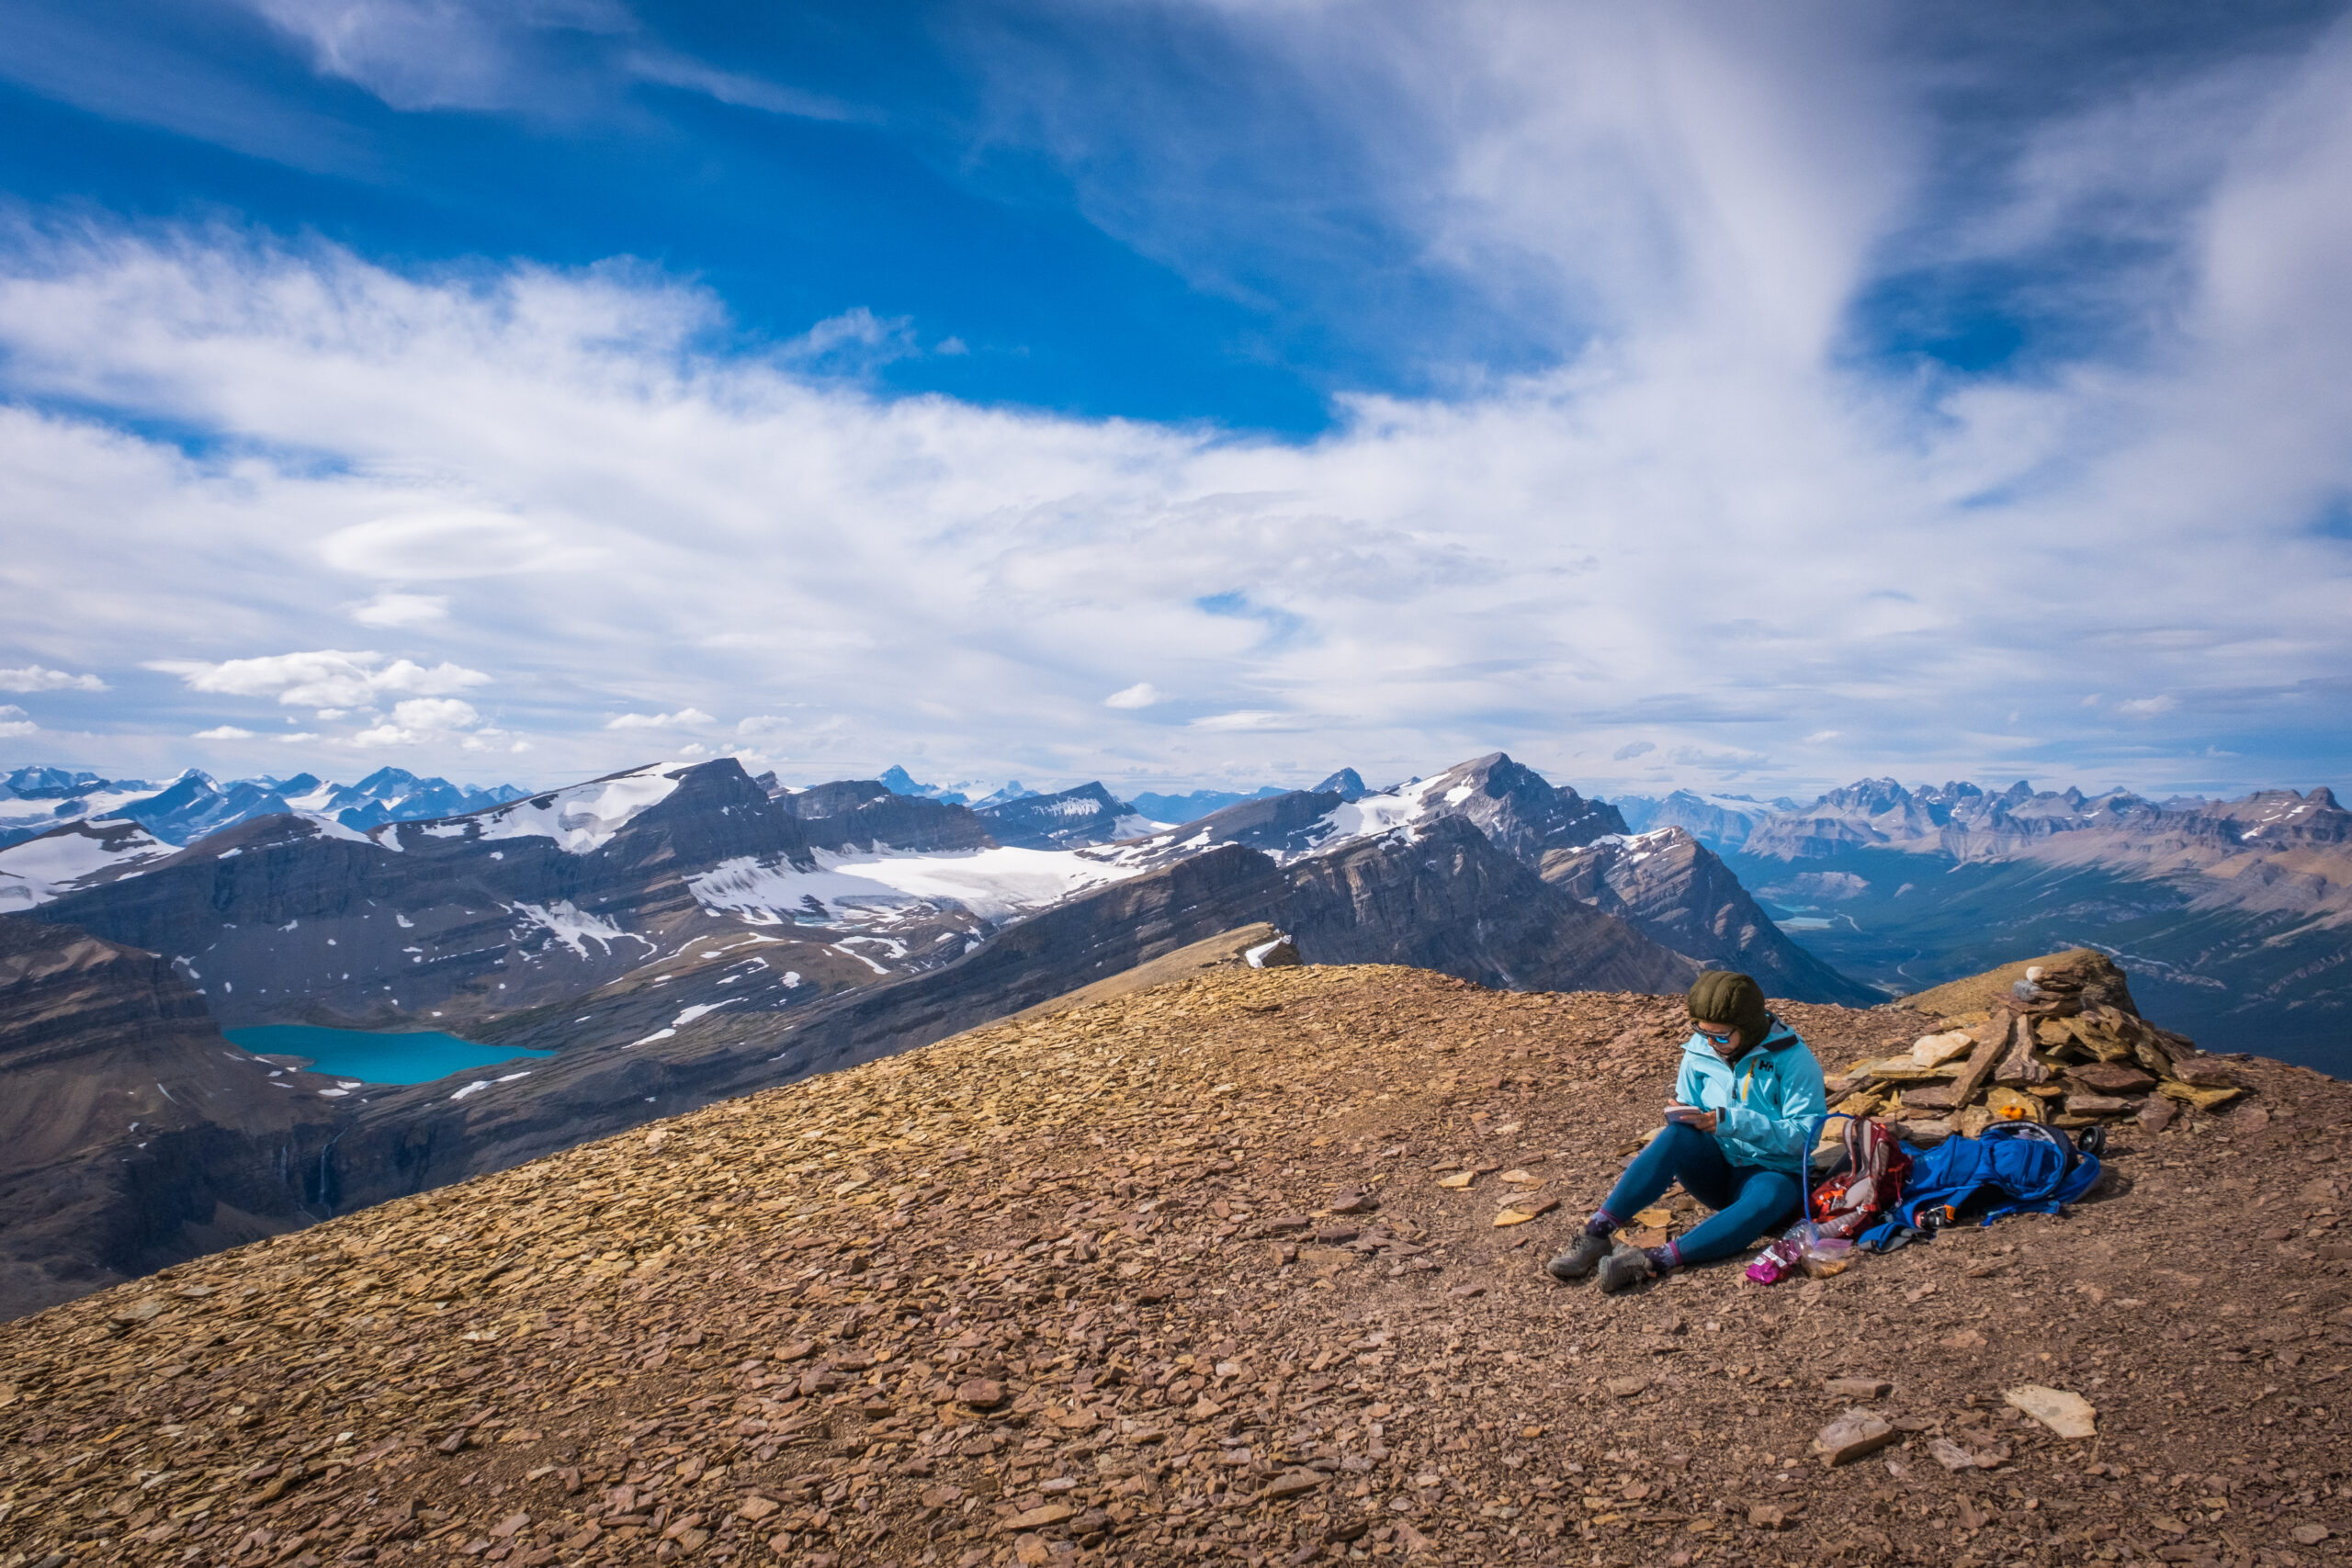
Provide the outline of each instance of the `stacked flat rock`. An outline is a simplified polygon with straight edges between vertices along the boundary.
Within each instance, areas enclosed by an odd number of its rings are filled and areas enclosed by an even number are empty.
[[[1834,1111],[1899,1121],[1905,1140],[1930,1145],[1955,1133],[1972,1136],[1997,1120],[2024,1120],[2078,1129],[2131,1116],[2155,1132],[2183,1112],[2211,1112],[2248,1092],[2245,1080],[2187,1038],[2147,1021],[2133,1004],[2124,972],[2104,954],[2085,948],[2015,964],[1915,996],[1901,1005],[1930,1023],[1907,1052],[1859,1061],[1829,1082]]]

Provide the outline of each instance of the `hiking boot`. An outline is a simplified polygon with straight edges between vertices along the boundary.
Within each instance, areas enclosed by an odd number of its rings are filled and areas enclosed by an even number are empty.
[[[1605,1293],[1616,1293],[1652,1278],[1655,1270],[1645,1250],[1620,1243],[1600,1264],[1598,1272],[1600,1290]]]
[[[1610,1237],[1588,1232],[1580,1235],[1568,1251],[1554,1258],[1546,1265],[1547,1272],[1555,1279],[1565,1281],[1583,1280],[1609,1255],[1612,1245]]]

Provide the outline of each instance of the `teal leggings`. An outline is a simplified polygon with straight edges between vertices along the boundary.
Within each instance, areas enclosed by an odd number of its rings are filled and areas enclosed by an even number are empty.
[[[1737,1254],[1754,1240],[1795,1222],[1804,1198],[1796,1178],[1761,1167],[1731,1165],[1713,1134],[1682,1123],[1670,1123],[1629,1165],[1604,1204],[1602,1213],[1621,1224],[1655,1201],[1677,1180],[1691,1196],[1716,1213],[1672,1244],[1674,1256],[1681,1264],[1704,1262]]]

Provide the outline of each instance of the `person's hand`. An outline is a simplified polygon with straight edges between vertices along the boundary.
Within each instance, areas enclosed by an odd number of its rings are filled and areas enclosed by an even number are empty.
[[[1718,1112],[1678,1104],[1670,1104],[1666,1111],[1667,1122],[1689,1125],[1707,1134],[1714,1134],[1719,1122]]]

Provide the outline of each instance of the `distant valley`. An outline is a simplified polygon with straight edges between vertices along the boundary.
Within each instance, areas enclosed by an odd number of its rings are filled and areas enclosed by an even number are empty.
[[[2022,783],[1996,792],[1963,782],[1914,789],[1884,778],[1856,783],[1803,807],[1683,793],[1620,804],[1634,822],[1679,825],[1713,848],[1808,949],[1850,976],[1898,992],[1917,991],[2018,952],[2093,945],[2128,963],[2151,1005],[2212,1050],[2247,1050],[2352,1076],[2352,818],[2328,789],[2261,791],[2237,801],[2151,800],[2125,792],[2036,791]]]

